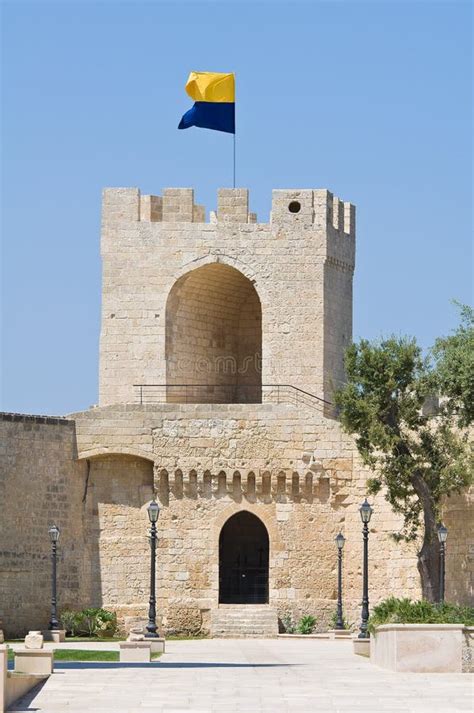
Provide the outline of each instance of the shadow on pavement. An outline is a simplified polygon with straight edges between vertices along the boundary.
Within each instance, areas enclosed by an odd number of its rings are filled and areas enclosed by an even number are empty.
[[[61,662],[59,661],[54,664],[55,671],[62,669],[73,669],[80,670],[85,669],[136,668],[171,668],[175,669],[214,668],[261,668],[284,667],[294,666],[299,664],[268,664],[204,662],[162,662],[138,663],[102,662]]]

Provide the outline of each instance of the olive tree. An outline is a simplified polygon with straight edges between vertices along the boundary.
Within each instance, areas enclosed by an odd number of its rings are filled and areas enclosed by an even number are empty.
[[[466,384],[473,388],[473,375],[465,365],[472,359],[472,352],[464,345],[473,339],[473,325],[467,326],[464,318],[455,335],[437,341],[434,350],[434,362],[424,357],[415,339],[395,336],[372,343],[364,339],[348,348],[345,357],[347,383],[337,391],[336,400],[344,429],[355,436],[358,450],[364,463],[373,469],[373,476],[368,479],[368,492],[374,494],[382,490],[394,511],[402,516],[402,527],[393,536],[398,540],[419,541],[418,564],[424,598],[437,602],[439,594],[439,549],[437,530],[443,498],[461,490],[472,482],[473,458],[466,427],[472,420],[473,403],[466,396]],[[445,406],[430,414],[424,407],[435,389],[445,398]]]

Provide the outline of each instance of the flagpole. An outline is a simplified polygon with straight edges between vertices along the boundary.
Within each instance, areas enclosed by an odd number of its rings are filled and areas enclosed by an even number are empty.
[[[233,73],[234,87],[234,124],[233,147],[233,187],[235,190],[236,184],[236,113],[235,108],[236,110],[235,101],[236,97],[235,96],[235,76]]]
[[[236,134],[234,131],[233,138],[233,187],[235,190],[236,184]]]

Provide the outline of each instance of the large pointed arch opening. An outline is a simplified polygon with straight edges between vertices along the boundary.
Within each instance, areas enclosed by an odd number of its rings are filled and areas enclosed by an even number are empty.
[[[230,517],[222,528],[219,539],[219,603],[226,604],[263,604],[268,603],[269,588],[269,539],[266,527],[258,517],[248,511],[242,511]]]
[[[166,311],[166,345],[167,401],[184,401],[202,403],[240,403],[261,401],[262,318],[260,299],[252,282],[235,268],[221,263],[213,263],[195,269],[181,277],[172,288],[168,297]]]

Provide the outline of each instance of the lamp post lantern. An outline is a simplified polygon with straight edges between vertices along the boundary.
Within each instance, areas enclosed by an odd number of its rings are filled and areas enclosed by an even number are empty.
[[[59,630],[59,623],[57,617],[57,544],[60,532],[58,527],[56,525],[52,525],[48,531],[52,547],[52,552],[51,556],[52,564],[52,576],[51,581],[52,585],[51,606],[51,617],[49,625],[49,630]]]
[[[440,524],[437,530],[438,539],[440,544],[440,552],[439,575],[439,602],[443,604],[445,597],[445,549],[448,532],[447,528],[444,525]]]
[[[345,539],[342,533],[339,533],[335,539],[338,550],[338,588],[337,611],[337,617],[335,629],[338,630],[344,630],[344,625],[342,603],[342,556],[343,548],[345,543]]]
[[[368,525],[370,521],[373,511],[366,498],[359,509],[360,514],[363,525],[363,592],[361,618],[360,632],[358,636],[359,639],[365,639],[370,637],[367,629],[367,624],[369,616],[368,580],[368,542],[369,530]]]
[[[149,604],[148,623],[146,627],[147,631],[145,638],[158,638],[156,620],[156,545],[157,537],[156,524],[159,516],[160,508],[154,496],[147,509],[149,518],[151,524],[150,531],[150,544],[151,556],[150,579],[150,591]]]

